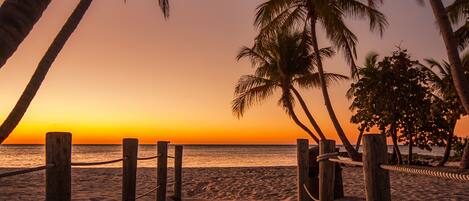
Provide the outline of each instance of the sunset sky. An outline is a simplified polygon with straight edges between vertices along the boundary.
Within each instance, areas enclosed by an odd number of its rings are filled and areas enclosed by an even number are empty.
[[[38,93],[20,124],[5,143],[43,143],[47,131],[72,131],[74,143],[120,143],[123,137],[138,137],[142,143],[153,143],[157,140],[169,140],[175,143],[236,143],[271,144],[275,143],[292,144],[296,138],[307,138],[306,134],[295,125],[277,104],[278,94],[268,101],[249,110],[243,118],[239,119],[232,115],[230,107],[235,83],[240,76],[253,71],[248,61],[236,62],[235,56],[242,45],[252,45],[256,32],[253,23],[255,8],[262,0],[171,0],[171,11],[169,20],[164,20],[156,0],[138,0],[116,1],[96,0],[92,5],[79,27],[56,60]],[[366,21],[348,23],[359,37],[358,56],[360,65],[368,52],[374,51],[387,56],[398,46],[408,49],[415,59],[427,58],[446,59],[446,53],[429,5],[423,7],[410,0],[390,0],[380,9],[387,15],[390,25],[381,39],[378,34],[369,33]],[[14,55],[0,71],[0,117],[2,121],[13,107],[45,51],[77,3],[77,0],[53,1],[33,30]],[[356,140],[357,126],[350,123],[351,112],[347,109],[351,102],[344,97],[351,83],[347,81],[330,87],[331,98],[338,116],[352,143]],[[328,137],[336,139],[336,135],[325,109],[321,93],[317,88],[302,91],[310,108]],[[349,75],[349,69],[340,54],[325,62],[327,71]],[[458,124],[456,132],[459,136],[469,133],[469,120],[465,119]],[[329,46],[326,39],[321,35],[321,47]]]

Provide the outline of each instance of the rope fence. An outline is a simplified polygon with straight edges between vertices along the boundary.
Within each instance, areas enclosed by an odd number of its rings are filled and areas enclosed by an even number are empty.
[[[157,156],[145,157],[140,157],[136,159],[140,161],[155,159],[159,157],[159,155],[155,155]]]
[[[14,176],[24,174],[35,172],[47,169],[48,168],[54,167],[54,164],[50,164],[46,165],[37,167],[23,169],[9,172],[3,173],[0,174],[0,178],[2,178]]]
[[[122,162],[122,199],[129,201],[139,199],[148,195],[153,192],[157,191],[156,196],[158,201],[166,201],[167,171],[167,158],[175,158],[174,167],[175,172],[174,177],[174,195],[171,196],[177,200],[181,200],[182,172],[182,145],[175,145],[175,157],[167,155],[169,142],[163,141],[158,141],[157,146],[157,155],[148,157],[138,157],[138,139],[123,139],[123,149],[122,158],[107,161],[85,162],[71,162],[71,156],[72,140],[71,133],[54,132],[46,134],[45,154],[46,158],[46,165],[7,172],[0,174],[0,178],[15,176],[38,171],[46,170],[45,178],[46,184],[45,201],[52,201],[58,200],[65,201],[72,201],[71,183],[72,176],[72,167],[81,166],[95,166]],[[137,161],[142,160],[150,160],[158,158],[156,180],[156,187],[136,197]]]
[[[108,160],[110,161],[93,162],[77,162],[71,163],[71,166],[93,166],[109,164],[120,162],[124,160],[124,158],[120,158],[122,159]]]
[[[457,170],[445,169],[437,169],[433,167],[426,167],[403,165],[388,165],[388,155],[386,143],[386,136],[379,134],[369,134],[364,136],[363,141],[363,162],[355,161],[345,157],[339,157],[339,153],[334,151],[336,146],[334,141],[330,140],[319,141],[319,147],[320,154],[315,158],[319,165],[319,172],[317,176],[319,180],[316,188],[319,188],[319,193],[314,195],[310,192],[317,192],[309,190],[306,184],[311,181],[309,173],[309,163],[304,161],[309,161],[309,145],[307,139],[297,139],[297,152],[298,164],[297,168],[298,184],[298,200],[303,201],[312,200],[317,201],[316,195],[322,201],[329,201],[334,200],[335,172],[334,164],[342,164],[363,167],[363,173],[365,185],[365,199],[371,201],[391,201],[391,196],[390,171],[395,172],[454,180],[461,182],[469,182],[469,173],[465,172],[457,172]]]
[[[383,164],[379,167],[385,170],[398,172],[414,174],[419,175],[429,176],[442,178],[455,180],[460,181],[469,181],[469,174],[465,174],[447,171],[447,170],[440,169],[438,170],[427,167],[408,166],[398,165],[385,165]]]

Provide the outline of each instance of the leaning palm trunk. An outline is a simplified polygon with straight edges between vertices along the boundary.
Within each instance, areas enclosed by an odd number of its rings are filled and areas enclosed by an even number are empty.
[[[319,144],[319,140],[310,129],[303,124],[298,118],[294,111],[294,109],[291,103],[287,101],[286,100],[285,105],[286,107],[288,111],[287,111],[289,115],[297,125],[301,128],[311,136],[315,142]]]
[[[430,0],[431,5],[436,19],[438,23],[446,48],[448,56],[448,59],[451,65],[450,69],[454,85],[458,95],[467,113],[469,113],[469,83],[465,78],[462,64],[457,47],[457,42],[452,29],[447,13],[443,4],[440,0]]]
[[[447,161],[448,161],[451,151],[453,140],[454,134],[454,130],[456,123],[453,123],[449,131],[449,133],[447,137],[447,142],[445,147],[445,151],[442,160],[436,165],[439,166],[444,166]]]
[[[29,82],[15,106],[6,119],[0,127],[0,145],[5,140],[18,124],[24,115],[46,76],[50,68],[67,41],[75,30],[92,2],[92,0],[81,0],[58,34],[41,60]]]
[[[347,138],[336,116],[330,100],[325,80],[324,72],[322,63],[319,51],[319,47],[316,34],[316,20],[312,18],[311,23],[311,30],[312,44],[317,58],[317,66],[320,79],[321,88],[323,95],[324,101],[329,115],[337,132],[337,133],[343,144],[350,158],[354,160],[359,160],[359,155],[358,153],[351,144]]]
[[[44,12],[52,0],[5,0],[0,9],[0,69],[13,54],[21,43],[27,36],[33,28]]]
[[[305,102],[298,91],[293,87],[291,87],[291,89],[297,98],[301,106],[309,120],[313,127],[319,135],[320,139],[325,140],[326,138],[319,126],[313,117],[308,108]]]

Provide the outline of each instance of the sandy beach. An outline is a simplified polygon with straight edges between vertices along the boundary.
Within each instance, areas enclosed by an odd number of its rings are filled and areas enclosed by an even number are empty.
[[[245,168],[185,168],[183,174],[183,197],[192,200],[267,200],[271,201],[278,200],[296,200],[296,167],[247,167]],[[469,200],[469,183],[463,183],[442,179],[396,173],[391,173],[392,196],[393,200]],[[113,168],[74,168],[72,174],[72,194],[73,200],[120,200],[121,174],[121,169]],[[26,175],[1,179],[0,184],[0,200],[44,200],[44,172],[39,172]],[[345,167],[343,172],[346,200],[364,200],[364,189],[361,168],[353,167]],[[155,186],[156,178],[156,170],[151,168],[138,168],[137,195],[141,194],[150,190]],[[170,168],[169,175],[168,195],[172,195],[172,171]],[[155,195],[152,194],[139,200],[155,200]],[[2,172],[10,169],[1,169]]]

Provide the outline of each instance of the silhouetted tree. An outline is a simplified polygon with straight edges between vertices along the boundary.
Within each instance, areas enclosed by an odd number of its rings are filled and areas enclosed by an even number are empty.
[[[392,138],[394,151],[397,156],[398,163],[402,163],[402,159],[399,152],[398,141],[408,145],[409,150],[408,163],[412,163],[412,147],[416,146],[422,149],[431,150],[431,146],[436,145],[441,145],[442,137],[440,125],[430,114],[439,110],[432,110],[433,97],[427,81],[427,74],[421,71],[419,63],[410,59],[410,58],[405,50],[395,51],[391,57],[386,57],[381,61],[377,63],[377,54],[372,54],[367,57],[365,67],[358,70],[361,77],[358,81],[352,84],[351,89],[353,96],[353,101],[350,108],[355,112],[351,119],[352,122],[360,125],[359,129],[367,131],[375,127]]]
[[[305,37],[304,33],[292,33],[288,30],[277,34],[269,41],[265,41],[262,43],[256,43],[253,48],[243,47],[238,56],[238,60],[244,58],[248,58],[256,69],[254,75],[245,75],[240,78],[235,89],[235,97],[232,103],[232,111],[238,117],[242,117],[245,111],[254,104],[262,102],[266,99],[273,95],[275,90],[281,90],[281,96],[279,103],[285,110],[288,115],[293,119],[295,123],[305,131],[317,142],[321,139],[326,139],[322,131],[313,117],[296,87],[319,87],[320,83],[319,78],[319,74],[316,72],[313,64],[317,63],[318,59],[316,54],[311,54],[308,50],[309,39]],[[298,99],[302,108],[316,132],[319,138],[306,126],[300,121],[294,111],[294,96]],[[327,73],[325,75],[328,83],[346,79],[348,77],[337,74]],[[320,49],[319,55],[322,57],[329,57],[333,55],[333,52],[330,48]]]
[[[330,41],[337,49],[342,51],[351,67],[352,77],[356,74],[356,68],[355,63],[357,38],[345,23],[345,18],[362,19],[369,19],[370,30],[376,30],[382,33],[387,23],[384,15],[375,9],[364,4],[357,0],[269,0],[258,6],[255,23],[261,31],[257,39],[261,41],[270,36],[280,29],[292,28],[294,29],[301,28],[310,32],[312,50],[319,55],[319,46],[317,38],[317,24],[321,25],[327,37]],[[355,160],[359,160],[359,154],[350,143],[337,118],[330,100],[329,94],[325,80],[323,61],[318,60],[317,64],[318,72],[320,76],[320,84],[324,100],[327,110],[339,137],[351,158]]]
[[[0,69],[7,61],[13,54],[21,43],[27,36],[33,28],[44,12],[52,0],[5,0],[0,8]]]
[[[77,6],[53,41],[38,65],[28,84],[14,107],[0,127],[0,145],[6,139],[19,123],[26,112],[33,99],[40,87],[54,61],[57,57],[64,46],[81,21],[87,10],[91,4],[93,0],[81,0]],[[159,0],[160,6],[163,10],[165,17],[168,17],[168,12],[169,6],[167,0]]]

